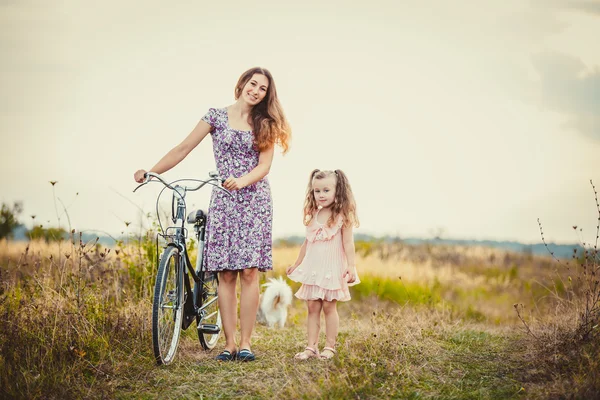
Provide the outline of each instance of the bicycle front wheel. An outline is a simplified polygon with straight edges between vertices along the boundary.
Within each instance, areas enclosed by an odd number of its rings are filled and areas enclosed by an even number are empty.
[[[164,251],[159,264],[158,272],[155,287],[153,303],[152,324],[153,348],[155,357],[158,364],[169,364],[174,359],[177,349],[182,325],[183,309],[183,296],[184,292],[183,283],[183,273],[179,251],[175,246],[168,246]]]

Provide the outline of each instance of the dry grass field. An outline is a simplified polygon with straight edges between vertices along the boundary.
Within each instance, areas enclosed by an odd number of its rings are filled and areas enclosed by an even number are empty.
[[[151,333],[151,297],[156,269],[153,260],[155,249],[152,240],[134,241],[108,249],[93,243],[80,243],[76,235],[72,240],[54,244],[0,241],[0,393],[2,398],[174,398],[226,399],[230,398],[335,399],[425,398],[446,399],[563,398],[592,398],[600,396],[598,329],[592,326],[582,330],[582,313],[589,312],[589,271],[599,263],[572,259],[570,266],[548,258],[482,248],[357,242],[357,266],[362,283],[352,288],[353,301],[339,304],[340,326],[337,357],[331,361],[296,362],[292,356],[305,346],[306,305],[295,299],[285,329],[269,329],[258,324],[252,344],[258,358],[255,363],[217,363],[213,359],[223,342],[212,352],[203,352],[195,334],[194,324],[185,332],[174,364],[157,367],[152,356]],[[274,271],[261,275],[261,280],[285,274],[285,268],[296,259],[298,247],[279,247],[274,250]]]

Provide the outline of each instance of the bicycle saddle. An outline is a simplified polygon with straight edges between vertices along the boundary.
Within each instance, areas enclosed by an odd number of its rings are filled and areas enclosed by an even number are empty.
[[[192,224],[193,224],[206,220],[206,212],[201,209],[196,209],[198,210],[194,210],[188,214],[187,219],[187,223]]]

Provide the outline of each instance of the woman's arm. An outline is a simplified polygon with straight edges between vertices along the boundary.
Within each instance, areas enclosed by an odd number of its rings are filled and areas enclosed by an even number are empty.
[[[257,182],[263,178],[269,173],[273,158],[274,152],[274,146],[273,146],[259,153],[259,160],[257,166],[250,171],[249,173],[238,178],[229,177],[223,184],[223,187],[229,190],[238,190]]]
[[[305,239],[302,245],[298,256],[296,261],[292,266],[288,267],[287,271],[286,271],[288,275],[290,274],[300,265],[304,258],[306,253],[306,247],[307,243],[306,239]]]
[[[175,166],[185,158],[206,136],[212,129],[211,125],[201,119],[192,131],[182,142],[172,149],[164,156],[160,160],[155,166],[150,169],[150,172],[161,174],[169,170]],[[143,182],[144,178],[145,170],[138,170],[134,175],[134,179],[139,182]]]
[[[355,254],[355,248],[353,234],[353,229],[351,224],[347,227],[342,227],[342,237],[343,245],[347,260],[348,267],[344,274],[344,278],[348,277],[347,279],[348,283],[353,283],[356,279]]]

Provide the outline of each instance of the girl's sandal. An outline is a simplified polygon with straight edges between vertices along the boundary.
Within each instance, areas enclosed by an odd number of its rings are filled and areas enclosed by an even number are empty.
[[[297,353],[294,357],[294,359],[301,360],[306,360],[310,358],[317,358],[319,357],[319,353],[314,349],[310,347],[306,347],[304,352]]]
[[[335,349],[331,347],[324,347],[320,355],[320,359],[323,360],[327,360],[332,359],[335,355],[337,353]]]

